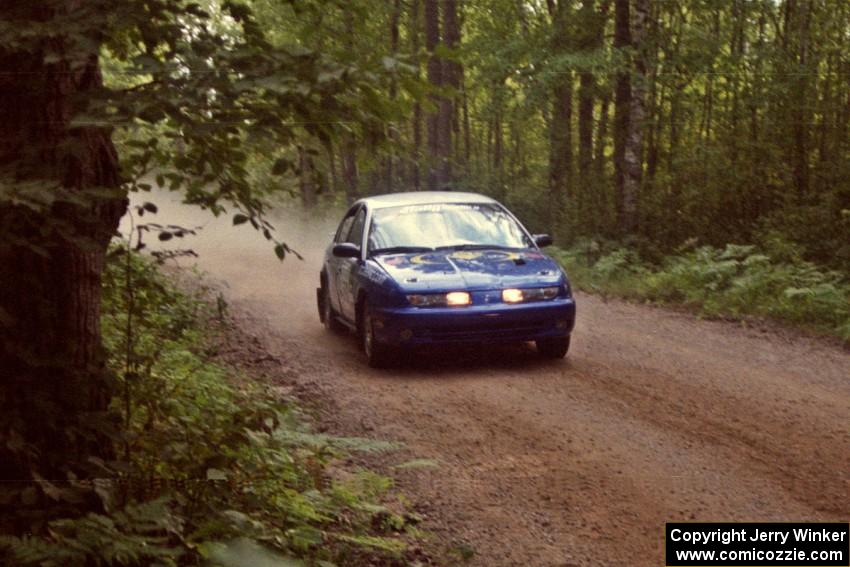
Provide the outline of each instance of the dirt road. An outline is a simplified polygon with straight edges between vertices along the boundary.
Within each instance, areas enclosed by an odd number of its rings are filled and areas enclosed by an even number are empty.
[[[565,362],[540,361],[528,347],[430,353],[388,372],[367,368],[351,338],[328,335],[318,323],[313,296],[323,247],[332,224],[291,220],[279,227],[282,236],[305,254],[305,261],[275,262],[270,246],[244,226],[231,230],[228,219],[210,222],[193,246],[201,255],[199,266],[228,285],[228,299],[253,318],[267,348],[282,359],[299,381],[314,383],[336,407],[331,426],[335,430],[403,441],[410,455],[437,460],[440,468],[399,473],[400,483],[427,516],[425,526],[446,547],[463,543],[476,552],[472,564],[484,566],[625,565],[662,565],[664,521],[682,520],[719,521],[850,520],[850,354],[842,349],[791,334],[765,333],[722,322],[709,322],[661,309],[578,295],[579,316],[571,354]],[[202,213],[166,206],[161,198],[157,222],[207,223]]]

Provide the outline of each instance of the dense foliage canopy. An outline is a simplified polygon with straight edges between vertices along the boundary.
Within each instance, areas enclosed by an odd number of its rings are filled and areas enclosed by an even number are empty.
[[[116,344],[101,341],[101,299],[108,248],[132,191],[149,191],[156,185],[181,191],[187,201],[255,227],[282,259],[291,251],[262,215],[274,194],[290,194],[306,207],[336,206],[366,194],[429,189],[473,190],[501,198],[534,230],[590,250],[565,255],[592,280],[615,276],[652,299],[683,299],[716,313],[727,312],[710,289],[738,310],[818,324],[847,337],[847,274],[850,268],[850,19],[847,0],[273,0],[0,0],[0,509],[0,531],[45,532],[51,520],[97,508],[107,499],[88,484],[60,493],[43,479],[72,483],[137,465],[117,455],[134,423],[114,405],[131,372],[114,365]],[[180,227],[158,227],[159,239],[183,235]],[[150,203],[132,211],[137,217],[157,211]],[[147,518],[152,509],[131,509]]]
[[[504,199],[534,225],[546,227],[571,241],[580,236],[624,238],[643,244],[644,252],[670,251],[694,238],[703,243],[750,242],[768,246],[797,245],[807,258],[846,269],[850,264],[850,60],[844,47],[850,39],[850,5],[840,0],[729,1],[553,0],[544,3],[502,0],[479,2],[412,0],[374,11],[361,37],[372,31],[371,47],[386,53],[409,49],[439,94],[403,124],[392,124],[392,134],[408,148],[402,153],[397,144],[377,151],[365,148],[356,155],[363,174],[349,194],[432,187],[417,172],[449,163],[449,175],[438,179],[438,184],[487,193]],[[419,53],[436,30],[438,41],[434,50]],[[433,58],[451,73],[432,73]],[[429,141],[422,137],[423,119]]]

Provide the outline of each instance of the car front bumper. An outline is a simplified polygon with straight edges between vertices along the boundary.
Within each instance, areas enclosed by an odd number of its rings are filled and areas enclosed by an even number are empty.
[[[375,337],[379,342],[399,346],[414,346],[431,344],[517,342],[568,336],[575,326],[576,307],[573,298],[557,298],[550,300],[511,305],[507,304],[474,305],[466,307],[437,307],[419,308],[410,306],[389,308],[373,307],[373,321]]]

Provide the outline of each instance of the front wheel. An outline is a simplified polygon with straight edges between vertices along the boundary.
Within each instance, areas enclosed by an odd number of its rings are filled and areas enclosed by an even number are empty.
[[[392,363],[394,353],[392,347],[376,340],[374,329],[374,322],[368,302],[365,299],[361,310],[360,331],[360,335],[363,352],[366,356],[369,366],[375,368],[384,368],[388,366]]]
[[[537,340],[536,343],[537,350],[540,355],[545,358],[557,359],[565,357],[569,350],[570,344],[570,336],[561,337]]]

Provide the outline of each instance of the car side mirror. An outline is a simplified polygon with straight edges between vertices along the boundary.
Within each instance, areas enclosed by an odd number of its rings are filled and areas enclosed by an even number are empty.
[[[360,248],[354,244],[350,243],[341,243],[334,245],[332,252],[333,256],[340,258],[360,258]]]
[[[534,234],[533,237],[535,244],[539,247],[545,247],[549,246],[553,244],[553,239],[551,235],[547,234]]]

